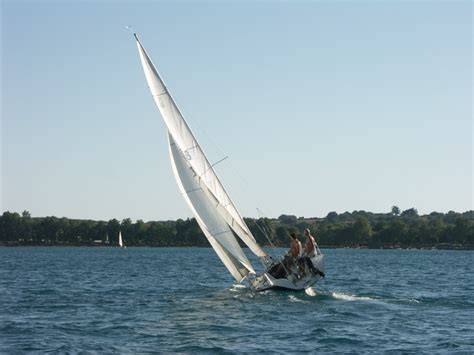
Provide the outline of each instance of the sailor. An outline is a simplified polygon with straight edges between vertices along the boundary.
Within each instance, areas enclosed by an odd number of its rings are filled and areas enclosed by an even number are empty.
[[[296,262],[298,257],[302,255],[302,247],[301,243],[297,238],[295,233],[290,233],[291,245],[289,250],[280,263],[272,267],[269,272],[273,277],[278,278],[283,278],[293,273],[298,274],[298,266]]]
[[[302,247],[301,242],[297,239],[296,234],[292,232],[290,235],[292,242],[291,240],[291,245],[289,250],[287,254],[292,257],[295,258],[301,256],[302,252]]]
[[[315,247],[316,243],[314,238],[311,234],[309,229],[305,229],[304,231],[304,235],[306,238],[306,239],[304,247],[304,251],[303,255],[310,258],[314,256],[315,254]]]
[[[312,258],[314,257],[316,253],[315,254],[316,243],[314,238],[311,234],[309,229],[305,229],[304,234],[306,238],[304,249],[303,258],[306,262],[309,268],[313,273],[317,275],[318,273],[321,277],[325,277],[324,273],[314,266],[311,259]]]
[[[290,233],[291,244],[290,248],[281,263],[283,269],[289,274],[293,274],[293,273],[297,274],[298,272],[297,258],[301,255],[302,251],[302,247],[301,242],[297,238],[294,232]]]

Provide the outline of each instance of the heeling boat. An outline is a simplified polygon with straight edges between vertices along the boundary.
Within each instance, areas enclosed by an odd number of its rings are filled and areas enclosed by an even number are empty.
[[[259,291],[271,288],[303,289],[312,285],[318,280],[324,271],[323,256],[316,246],[312,260],[315,268],[303,266],[292,269],[291,265],[276,263],[258,244],[219,179],[168,90],[136,34],[134,34],[141,62],[149,88],[168,130],[169,153],[173,172],[180,191],[193,213],[201,229],[218,256],[238,283],[246,280],[252,289]],[[257,273],[237,241],[236,236],[242,240],[249,248],[252,253],[259,257],[264,267],[264,271]],[[277,275],[272,270],[278,269],[279,265],[283,266],[284,272]]]

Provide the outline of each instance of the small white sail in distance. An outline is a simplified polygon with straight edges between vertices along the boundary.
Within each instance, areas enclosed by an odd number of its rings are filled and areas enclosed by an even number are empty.
[[[232,230],[250,249],[254,254],[260,257],[266,257],[267,255],[256,242],[254,238],[217,176],[215,172],[187,124],[152,62],[139,40],[136,34],[134,34],[146,79],[155,102],[168,129],[171,162],[174,174],[179,187],[184,197],[194,214],[198,223],[215,251],[237,281],[241,280],[246,274],[255,272],[239,245],[233,234]]]
[[[118,243],[121,248],[124,247],[122,237],[121,231],[119,231],[118,239]]]

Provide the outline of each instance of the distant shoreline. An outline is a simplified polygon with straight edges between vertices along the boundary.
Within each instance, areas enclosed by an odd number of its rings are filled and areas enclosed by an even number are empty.
[[[294,232],[302,242],[304,230],[309,229],[320,246],[335,248],[414,249],[474,250],[474,211],[441,213],[433,212],[428,215],[419,215],[414,207],[402,212],[394,205],[390,213],[375,213],[364,211],[345,212],[341,214],[329,212],[325,218],[312,217],[308,218],[282,214],[277,219],[261,218],[244,218],[245,224],[258,245],[287,248],[290,242],[289,235]],[[120,234],[126,246],[172,247],[211,247],[195,219],[179,219],[175,221],[132,221],[128,218],[121,221],[114,219],[107,221],[79,220],[51,216],[45,217],[32,217],[28,211],[20,213],[6,211],[0,217],[0,245],[7,246],[80,246],[97,247],[118,246]],[[240,239],[239,243],[243,248],[244,244]]]

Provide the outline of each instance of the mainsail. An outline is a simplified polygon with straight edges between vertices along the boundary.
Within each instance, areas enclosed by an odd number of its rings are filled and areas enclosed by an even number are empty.
[[[170,156],[174,174],[181,192],[194,214],[199,225],[208,239],[211,245],[236,280],[240,281],[246,274],[255,272],[251,264],[246,257],[234,236],[233,232],[246,244],[255,255],[263,258],[267,255],[256,242],[253,236],[225,190],[171,96],[148,55],[136,35],[135,36],[141,61],[151,93],[168,129],[170,149]]]

